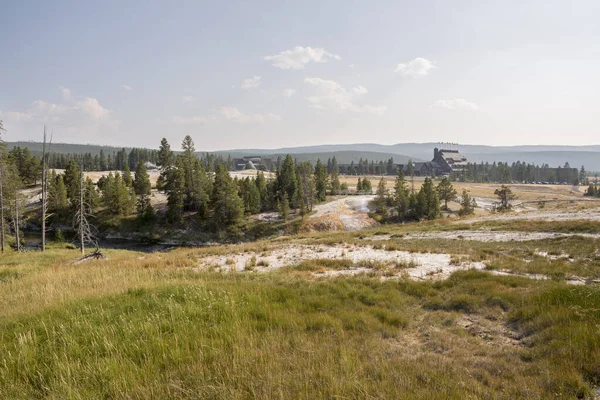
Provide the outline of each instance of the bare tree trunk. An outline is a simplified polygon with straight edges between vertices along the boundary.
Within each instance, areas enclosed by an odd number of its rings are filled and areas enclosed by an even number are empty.
[[[4,253],[5,249],[5,234],[4,229],[5,231],[4,224],[4,207],[3,188],[3,184],[2,165],[0,165],[0,236],[1,248],[1,252]]]
[[[79,224],[80,222],[80,235],[81,249],[82,257],[85,253],[84,240],[84,227],[85,211],[83,191],[84,190],[83,183],[84,185],[83,176],[83,169],[80,173],[80,216],[79,214],[80,219]]]
[[[47,200],[46,185],[47,177],[46,154],[46,126],[44,126],[43,142],[42,165],[42,227],[42,246],[41,251],[44,252],[46,245],[46,220]]]
[[[17,252],[20,251],[20,242],[19,221],[19,208],[18,193],[18,189],[15,189],[15,221],[14,219],[15,225],[16,244],[16,248]]]

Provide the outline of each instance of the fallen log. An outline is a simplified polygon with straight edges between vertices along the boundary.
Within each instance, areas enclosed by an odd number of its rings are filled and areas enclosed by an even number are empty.
[[[107,259],[106,254],[102,253],[100,249],[96,249],[96,250],[72,261],[71,264],[79,264],[88,261],[92,260]]]

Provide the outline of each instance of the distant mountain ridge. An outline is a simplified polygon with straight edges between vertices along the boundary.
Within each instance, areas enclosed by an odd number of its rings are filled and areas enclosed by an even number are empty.
[[[361,158],[376,161],[383,161],[393,157],[395,162],[404,163],[410,159],[417,161],[422,160],[431,160],[433,156],[433,148],[443,146],[435,142],[426,143],[400,143],[392,145],[385,145],[373,143],[339,144],[330,144],[309,146],[289,147],[273,149],[235,149],[210,152],[226,156],[238,157],[252,155],[269,156],[275,158],[279,155],[292,154],[299,160],[315,161],[319,158],[323,161],[335,155],[339,162],[344,163],[356,162]],[[587,170],[600,171],[600,145],[575,146],[557,145],[528,145],[506,146],[464,145],[459,144],[457,149],[471,162],[514,162],[519,161],[538,164],[548,164],[553,167],[562,166],[567,162],[573,167],[584,165]],[[98,154],[101,149],[108,153],[116,152],[123,147],[83,144],[53,143],[52,151],[60,153],[87,153]],[[42,144],[38,142],[7,142],[8,148],[15,146],[27,147],[33,152],[41,152]],[[130,150],[130,146],[125,149]]]

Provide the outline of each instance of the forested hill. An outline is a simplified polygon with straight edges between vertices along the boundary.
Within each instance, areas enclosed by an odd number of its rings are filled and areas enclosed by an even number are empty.
[[[107,154],[115,153],[123,149],[123,147],[108,146],[103,145],[83,144],[59,143],[51,143],[51,151],[60,154],[81,154],[90,153],[92,156],[99,155],[101,150]],[[23,141],[18,141],[16,142],[6,142],[7,148],[10,149],[17,146],[23,148],[28,148],[31,153],[34,154],[41,153],[43,144],[41,142]],[[128,151],[132,149],[131,147],[124,147]]]
[[[404,163],[411,158],[416,161],[425,160],[431,160],[433,156],[433,148],[440,146],[439,143],[401,143],[393,145],[385,145],[369,143],[321,145],[313,146],[293,147],[274,149],[236,149],[214,152],[226,158],[253,155],[261,155],[275,158],[279,155],[293,154],[295,158],[301,161],[308,160],[314,162],[318,159],[324,160],[335,155],[340,163],[358,162],[361,158],[376,161],[386,161],[392,157],[396,163]],[[580,146],[500,146],[458,145],[459,150],[472,162],[490,162],[499,161],[511,163],[517,161],[539,164],[547,164],[553,167],[562,166],[567,162],[572,166],[578,167],[584,165],[587,170],[600,171],[600,145]],[[52,151],[58,153],[90,153],[94,156],[103,150],[105,154],[112,154],[122,149],[121,147],[92,145],[53,143]],[[41,142],[8,142],[8,149],[14,146],[27,147],[34,155],[41,151]],[[201,143],[196,146],[201,151]],[[175,142],[172,149],[177,150]]]
[[[293,154],[295,159],[299,161],[310,161],[314,164],[320,158],[324,163],[329,158],[335,156],[339,163],[344,164],[357,163],[362,159],[377,162],[381,161],[386,162],[392,157],[396,163],[406,163],[411,158],[415,161],[421,161],[422,158],[412,157],[396,153],[358,150],[340,151],[323,151],[311,153],[303,152],[272,152],[258,151],[254,153],[250,150],[246,151],[233,151],[218,151],[212,153],[223,156],[226,160],[230,155],[232,158],[253,155],[261,155],[275,159],[279,156],[283,157],[287,154]],[[119,152],[124,148],[120,147],[84,144],[53,143],[51,149],[52,153],[63,154],[81,154],[90,153],[92,156],[99,155],[101,150],[107,155]],[[7,148],[11,149],[16,146],[23,148],[28,148],[32,155],[40,155],[42,151],[42,143],[38,142],[7,142]],[[130,147],[125,147],[128,153],[131,149]],[[177,148],[173,145],[173,149],[177,153]],[[204,152],[198,150],[197,154],[204,153]]]

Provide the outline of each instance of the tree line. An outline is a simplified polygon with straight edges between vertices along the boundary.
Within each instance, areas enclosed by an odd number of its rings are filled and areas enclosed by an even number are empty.
[[[551,167],[547,164],[537,165],[518,161],[511,164],[502,162],[484,163],[468,163],[464,169],[460,171],[455,171],[450,174],[450,179],[454,181],[461,181],[478,182],[483,183],[487,182],[510,183],[514,181],[529,183],[546,183],[553,182],[573,184],[584,184],[587,180],[585,168],[583,166],[578,170],[571,168],[568,162],[556,168]]]
[[[58,174],[52,169],[48,179],[48,210],[51,215],[50,222],[58,226],[66,224],[79,207],[82,198],[88,212],[99,225],[116,225],[123,218],[135,216],[140,224],[168,223],[172,226],[183,226],[191,223],[198,229],[216,234],[220,237],[237,237],[243,232],[247,224],[247,216],[268,211],[278,212],[282,219],[287,220],[292,212],[302,217],[312,210],[314,205],[325,200],[328,193],[337,194],[343,189],[336,171],[330,174],[324,164],[318,161],[314,167],[310,162],[297,163],[290,154],[284,157],[271,180],[263,171],[257,171],[255,175],[239,179],[231,176],[227,163],[217,158],[211,160],[196,155],[193,139],[187,135],[182,143],[180,152],[175,153],[166,139],[162,139],[156,158],[159,174],[155,188],[166,195],[167,203],[164,211],[157,211],[151,203],[151,184],[145,162],[139,160],[133,174],[126,163],[123,171],[114,171],[100,178],[96,185],[90,178],[82,179],[82,168],[73,158],[62,173]]]
[[[442,217],[441,210],[448,210],[448,202],[459,199],[461,207],[457,214],[462,215],[472,214],[477,206],[475,201],[465,189],[460,199],[457,198],[457,192],[452,185],[449,178],[445,177],[435,186],[432,177],[426,177],[418,192],[410,189],[407,181],[403,172],[399,171],[395,181],[393,191],[387,190],[385,179],[381,178],[378,184],[375,197],[369,205],[374,215],[379,222],[397,222],[431,220]]]

